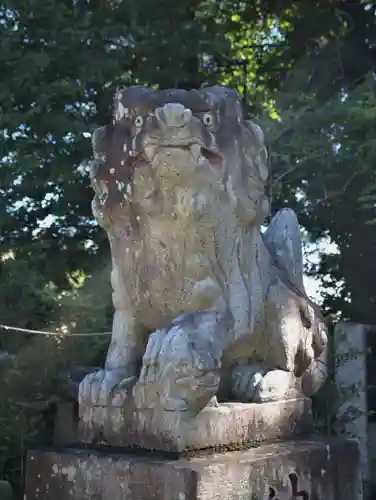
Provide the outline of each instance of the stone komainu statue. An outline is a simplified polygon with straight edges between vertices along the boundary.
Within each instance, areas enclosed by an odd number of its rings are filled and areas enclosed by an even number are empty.
[[[135,86],[118,91],[115,98],[113,124],[94,131],[93,139],[94,159],[90,177],[94,188],[93,213],[108,235],[113,265],[112,276],[114,315],[112,337],[104,370],[89,375],[81,382],[79,394],[80,405],[107,406],[127,403],[143,408],[198,412],[209,404],[217,404],[217,399],[250,402],[262,402],[313,394],[325,380],[327,334],[325,324],[317,308],[307,297],[303,284],[302,254],[299,228],[295,213],[285,208],[273,218],[265,234],[259,230],[270,209],[264,188],[268,176],[267,157],[262,130],[257,125],[244,119],[238,95],[233,89],[214,87],[198,90],[156,90]]]

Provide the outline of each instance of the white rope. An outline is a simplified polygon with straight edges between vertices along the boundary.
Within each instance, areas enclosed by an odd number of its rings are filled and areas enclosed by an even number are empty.
[[[17,331],[25,333],[29,333],[33,334],[49,336],[62,336],[66,337],[83,336],[109,336],[112,332],[87,333],[69,333],[51,332],[36,330],[22,328],[5,325],[0,324],[0,328],[7,330]]]

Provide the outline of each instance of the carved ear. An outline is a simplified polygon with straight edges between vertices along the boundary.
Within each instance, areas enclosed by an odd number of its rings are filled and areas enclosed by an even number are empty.
[[[268,161],[268,157],[267,152],[265,147],[263,148],[262,148],[259,155],[255,160],[259,174],[260,177],[263,183],[265,183],[269,176]]]
[[[92,146],[94,159],[91,163],[90,173],[90,177],[92,185],[95,189],[96,185],[96,181],[100,180],[104,180],[106,177],[106,167],[107,157],[110,151],[110,146],[112,131],[112,126],[104,126],[96,129],[92,135]]]
[[[114,128],[110,125],[109,125],[96,129],[92,135],[92,144],[93,154],[95,159],[104,161],[105,157],[109,150],[109,146],[111,141],[112,129]]]
[[[252,133],[255,137],[259,146],[264,148],[265,142],[265,137],[263,132],[261,128],[251,120],[245,120],[244,122],[247,127]]]
[[[251,120],[245,120],[244,123],[251,133],[254,139],[256,146],[257,155],[254,161],[257,167],[260,178],[262,182],[266,182],[269,175],[268,164],[268,154],[265,145],[265,137],[263,132],[261,128]]]

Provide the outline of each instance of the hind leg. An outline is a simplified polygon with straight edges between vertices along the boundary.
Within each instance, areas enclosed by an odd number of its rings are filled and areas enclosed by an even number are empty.
[[[300,380],[292,373],[286,370],[274,369],[269,370],[265,367],[251,363],[246,365],[237,367],[232,371],[233,394],[238,401],[245,402],[268,402],[286,399],[294,399],[302,395]]]
[[[313,323],[310,310],[306,311],[302,306],[300,298],[281,281],[277,281],[269,288],[266,305],[266,316],[265,323],[271,351],[271,359],[274,365],[273,367],[293,373],[298,377],[310,366],[315,356],[313,344]]]
[[[306,328],[303,324],[298,303],[294,295],[283,283],[279,282],[270,287],[267,300],[266,311],[266,331],[268,348],[266,348],[268,363],[248,363],[242,366],[238,366],[233,369],[232,378],[233,395],[239,400],[244,401],[265,402],[298,397],[303,395],[301,384],[301,376],[312,364],[314,357],[314,353],[311,328]]]
[[[272,354],[275,364],[272,369],[265,370],[262,375],[259,371],[253,376],[251,386],[252,400],[261,402],[306,396],[310,396],[318,390],[326,379],[327,371],[326,359],[327,355],[327,337],[324,328],[315,318],[315,311],[309,306],[303,311],[300,303],[295,294],[288,289],[282,282],[271,287],[268,300],[267,330],[271,338]]]

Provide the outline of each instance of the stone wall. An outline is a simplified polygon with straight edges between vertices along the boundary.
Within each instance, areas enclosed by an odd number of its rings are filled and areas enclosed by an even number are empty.
[[[337,400],[335,404],[335,419],[334,424],[336,433],[358,440],[360,449],[362,474],[365,484],[376,483],[372,473],[376,464],[376,421],[370,416],[370,409],[375,406],[373,385],[376,386],[376,363],[376,355],[372,353],[373,336],[376,341],[376,327],[345,322],[341,322],[336,325],[334,332],[335,363],[334,378],[337,390]]]

